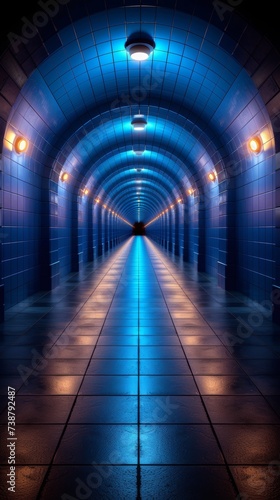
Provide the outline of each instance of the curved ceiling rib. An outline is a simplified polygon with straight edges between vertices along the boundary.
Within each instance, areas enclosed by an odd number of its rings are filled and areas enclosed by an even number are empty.
[[[158,210],[162,210],[176,198],[185,196],[188,188],[193,188],[202,194],[207,188],[207,174],[214,169],[221,182],[229,175],[221,158],[230,157],[232,163],[245,153],[244,144],[250,135],[266,127],[269,119],[256,87],[248,73],[239,62],[234,50],[238,42],[228,34],[225,41],[223,24],[212,15],[210,23],[206,12],[188,12],[189,6],[178,8],[174,5],[125,6],[114,8],[117,2],[109,2],[92,8],[92,12],[81,10],[77,18],[71,16],[75,1],[65,9],[69,15],[60,26],[58,18],[51,20],[56,27],[56,33],[44,41],[47,51],[22,88],[7,125],[6,144],[9,131],[25,130],[32,146],[32,162],[36,163],[36,168],[45,170],[48,164],[50,178],[57,180],[64,169],[70,174],[68,189],[77,194],[86,186],[92,194],[111,201],[132,224],[138,216],[138,200],[135,196],[135,184],[140,174],[134,169],[139,165],[144,168],[141,174],[145,221],[153,218]],[[149,58],[142,62],[131,60],[125,45],[130,37],[139,32],[148,34],[156,45]],[[148,123],[143,132],[134,132],[131,122],[136,114],[143,114]],[[146,150],[144,155],[138,156],[133,153],[134,148]],[[248,120],[248,107],[252,116]]]

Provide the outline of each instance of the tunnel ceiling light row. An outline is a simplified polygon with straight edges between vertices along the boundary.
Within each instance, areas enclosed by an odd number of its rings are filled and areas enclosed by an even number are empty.
[[[102,204],[102,208],[103,208],[114,215],[120,219],[124,222],[132,227],[134,226],[128,222],[125,218],[120,215],[106,204],[104,203],[103,205],[101,199],[97,197],[93,200],[98,204]]]
[[[146,227],[151,224],[157,220],[170,210],[171,210],[176,206],[174,205],[182,203],[182,198],[178,198],[177,200],[155,217],[144,226]]]
[[[102,207],[107,210],[114,215],[123,221],[127,224],[131,226],[132,226],[129,222],[115,211],[109,207],[105,204],[106,203],[102,204]],[[69,178],[69,174],[67,172],[63,172],[61,175],[61,180],[65,182]],[[90,192],[91,191],[87,188],[85,188],[81,190],[81,194],[87,196]],[[102,203],[100,197],[99,199],[98,197],[93,200],[98,204]]]

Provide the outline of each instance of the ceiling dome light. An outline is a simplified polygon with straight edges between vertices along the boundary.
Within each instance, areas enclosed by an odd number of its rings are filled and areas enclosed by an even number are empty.
[[[14,146],[15,150],[18,154],[22,153],[26,151],[28,147],[28,142],[25,138],[21,136],[17,136],[14,142]]]
[[[144,40],[138,39],[136,40],[130,41],[128,40],[125,45],[126,50],[127,50],[130,55],[131,59],[135,60],[136,61],[142,61],[147,60],[154,49],[155,47],[155,43],[151,40]]]
[[[137,150],[133,149],[134,154],[138,156],[141,156],[144,152],[146,150]]]
[[[262,148],[262,142],[260,137],[259,136],[255,136],[250,139],[248,144],[249,148],[250,151],[256,154],[258,154],[261,152]]]
[[[147,122],[144,117],[144,115],[138,114],[139,115],[134,115],[133,119],[131,123],[132,126],[135,131],[143,131],[145,128],[147,124]]]

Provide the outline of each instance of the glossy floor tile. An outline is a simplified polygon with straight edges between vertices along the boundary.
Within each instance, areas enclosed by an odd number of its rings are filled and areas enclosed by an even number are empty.
[[[17,477],[15,500],[63,500],[87,498],[97,500],[277,500],[280,496],[280,330],[265,313],[260,326],[245,330],[245,319],[256,313],[256,307],[238,293],[223,291],[209,276],[196,272],[192,266],[175,257],[145,237],[134,237],[87,266],[80,274],[74,274],[56,289],[30,299],[26,304],[9,311],[5,322],[1,325],[0,356],[1,389],[0,394],[0,426],[3,445],[0,451],[0,497],[6,500],[6,480],[9,469],[8,427],[8,409],[11,423],[16,414],[14,437]],[[8,386],[15,389],[15,406],[8,405]]]

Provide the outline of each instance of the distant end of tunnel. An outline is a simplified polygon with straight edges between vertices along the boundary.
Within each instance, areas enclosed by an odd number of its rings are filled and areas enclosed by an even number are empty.
[[[135,236],[142,236],[146,235],[146,232],[144,223],[142,221],[140,222],[135,222],[133,226],[132,234]]]

